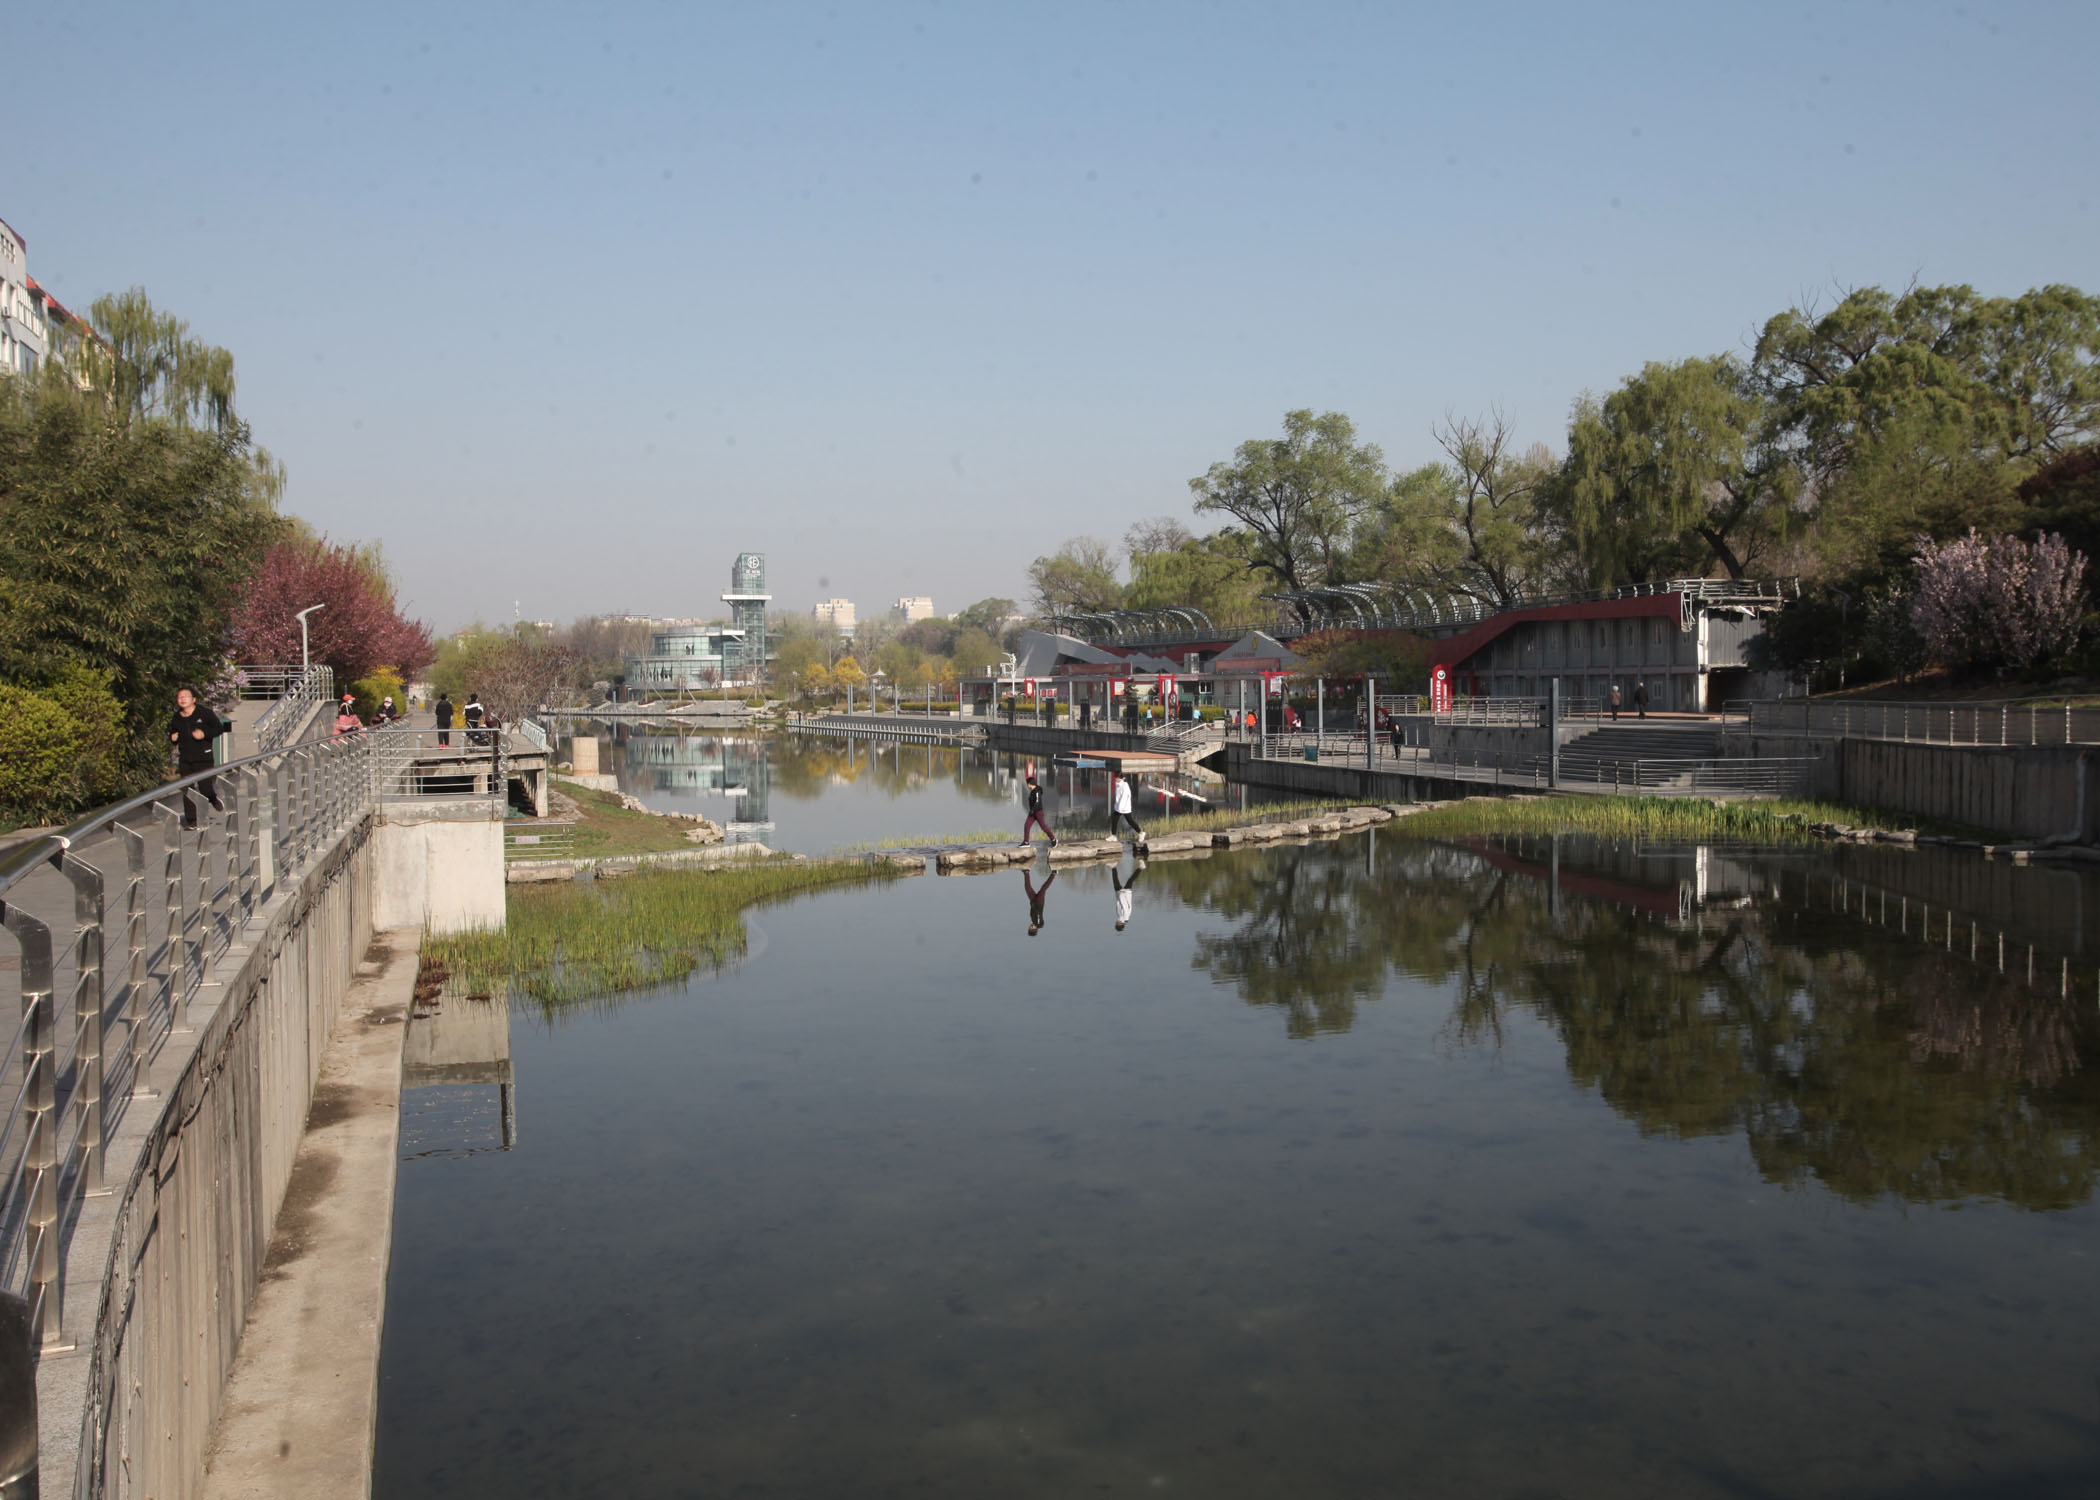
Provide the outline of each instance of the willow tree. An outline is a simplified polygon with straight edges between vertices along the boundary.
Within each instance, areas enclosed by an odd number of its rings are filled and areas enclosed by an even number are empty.
[[[1757,342],[1752,370],[1774,404],[1775,431],[1805,479],[1805,497],[1827,555],[1844,568],[1899,571],[1919,532],[1945,537],[1967,529],[2010,530],[2021,525],[2015,489],[2034,469],[2100,435],[2100,299],[2069,286],[2040,287],[2013,298],[1986,298],[1967,286],[1853,290],[1828,310],[1791,309],[1767,321]]]
[[[1576,409],[1556,497],[1591,583],[1606,585],[1722,570],[1731,578],[1743,577],[1773,533],[1795,488],[1797,471],[1768,444],[1773,405],[1745,365],[1727,356],[1649,364],[1600,401],[1585,396]]]

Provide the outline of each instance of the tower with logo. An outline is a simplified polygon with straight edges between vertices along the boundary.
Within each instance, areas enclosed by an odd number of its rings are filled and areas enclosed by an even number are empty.
[[[767,679],[770,655],[766,616],[771,596],[766,590],[764,554],[744,551],[733,563],[730,588],[721,597],[729,607],[732,629],[741,641],[740,662],[736,674],[746,684],[759,684]]]

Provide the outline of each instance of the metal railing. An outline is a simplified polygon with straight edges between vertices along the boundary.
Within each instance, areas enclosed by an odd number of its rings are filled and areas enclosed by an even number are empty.
[[[1599,759],[1587,762],[1562,757],[1560,783],[1628,792],[1734,793],[1768,795],[1797,795],[1809,791],[1820,756],[1675,759]]]
[[[1275,761],[1305,759],[1387,773],[1500,787],[1549,788],[1591,793],[1799,795],[1812,791],[1821,756],[1713,758],[1604,758],[1562,754],[1556,781],[1547,756],[1510,754],[1483,747],[1455,750],[1403,744],[1396,749],[1383,734],[1370,744],[1361,730],[1354,733],[1272,735],[1254,748],[1255,758]]]
[[[368,738],[373,744],[373,795],[382,802],[446,796],[486,796],[502,800],[507,793],[508,749],[504,730],[459,727],[451,729],[391,729],[370,731],[347,738]]]
[[[302,669],[274,669],[294,675],[284,678],[282,695],[258,718],[255,732],[258,749],[265,751],[283,748],[316,706],[331,703],[335,696],[333,670],[322,663]],[[265,668],[247,668],[250,674],[272,670]]]
[[[68,1347],[61,1311],[62,1241],[85,1196],[104,1191],[107,1146],[131,1101],[153,1093],[153,1063],[170,1034],[187,1030],[190,1006],[256,914],[286,880],[299,878],[387,799],[411,794],[418,757],[401,749],[425,731],[377,731],[295,744],[190,775],[29,841],[0,860],[0,918],[19,950],[21,1015],[0,1072],[0,1286],[26,1299],[34,1348]],[[474,751],[473,795],[503,797],[501,746]],[[424,794],[458,794],[426,781]]]
[[[531,718],[521,718],[514,727],[516,731],[529,748],[542,754],[549,753],[551,749],[551,742],[545,729]]]
[[[504,856],[506,863],[567,859],[573,851],[574,822],[548,819],[508,819],[504,826]]]
[[[2100,743],[2100,705],[2073,705],[2063,700],[2003,700],[1956,703],[1923,702],[1837,701],[1792,698],[1754,701],[1744,706],[1751,732],[1805,734],[1957,745],[2031,746]]]

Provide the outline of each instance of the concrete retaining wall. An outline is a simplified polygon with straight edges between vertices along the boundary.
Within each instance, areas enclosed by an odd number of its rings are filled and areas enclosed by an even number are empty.
[[[1846,739],[1834,742],[1838,771],[1835,795],[1845,802],[1898,810],[2022,838],[2035,839],[2076,832],[2079,842],[2093,842],[2100,833],[2100,780],[2096,780],[2092,752],[2072,747],[2000,748]]]
[[[133,1100],[110,1146],[111,1196],[85,1200],[73,1233],[68,1263],[82,1272],[106,1266],[102,1276],[74,1274],[65,1288],[67,1326],[94,1330],[78,1352],[45,1355],[38,1372],[42,1494],[190,1500],[201,1488],[205,1455],[312,1100],[314,1082],[342,1000],[373,931],[376,850],[369,821],[353,830],[299,888],[273,894],[190,1009],[192,1030],[171,1032],[150,1070],[159,1097]]]
[[[1724,731],[1720,740],[1720,753],[1723,758],[1757,757],[1762,758],[1814,758],[1802,796],[1827,800],[1842,800],[1842,760],[1835,741],[1791,736],[1759,736],[1737,731]]]
[[[1146,753],[1150,748],[1148,735],[1105,731],[1097,728],[1084,731],[1073,728],[1033,725],[1023,722],[1010,726],[1001,721],[983,721],[981,725],[986,731],[988,745],[996,750],[1042,755],[1077,754],[1090,748]]]
[[[2100,768],[2077,746],[2012,747],[1955,745],[1734,731],[1724,734],[1723,753],[1728,756],[1822,756],[1808,795],[1965,825],[2012,838],[2039,839],[2077,831],[2080,843],[2100,839]],[[2081,779],[2087,785],[2081,818],[2079,793]]]
[[[461,799],[457,803],[430,799],[384,806],[376,834],[377,858],[376,924],[382,929],[423,929],[435,935],[504,926],[506,900],[502,823],[492,816],[488,799]]]

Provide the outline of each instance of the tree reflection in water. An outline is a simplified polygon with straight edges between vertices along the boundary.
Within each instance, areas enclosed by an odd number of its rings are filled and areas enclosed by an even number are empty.
[[[1501,1047],[1514,1017],[1543,1021],[1561,1041],[1570,1075],[1649,1135],[1687,1137],[1742,1133],[1763,1176],[1785,1186],[1812,1180],[1849,1199],[1942,1202],[1982,1196],[2041,1211],[2088,1202],[2100,1160],[2100,1085],[2092,1066],[2098,1038],[2090,1009],[1939,949],[1805,901],[1813,854],[1737,850],[1650,849],[1577,838],[1426,843],[1383,837],[1276,848],[1247,856],[1156,864],[1147,880],[1227,920],[1225,932],[1199,937],[1192,964],[1254,1005],[1278,1008],[1292,1038],[1346,1031],[1393,973],[1449,990],[1453,1005],[1444,1033],[1454,1048]]]

